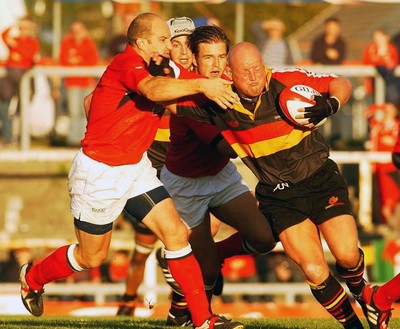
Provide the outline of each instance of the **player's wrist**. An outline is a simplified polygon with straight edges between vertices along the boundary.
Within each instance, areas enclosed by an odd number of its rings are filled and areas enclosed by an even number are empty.
[[[329,99],[332,109],[333,113],[329,114],[331,115],[335,113],[340,109],[341,105],[340,100],[335,96],[330,96]]]

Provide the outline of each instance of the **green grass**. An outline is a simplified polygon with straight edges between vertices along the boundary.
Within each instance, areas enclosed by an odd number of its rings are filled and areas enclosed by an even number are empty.
[[[121,317],[108,317],[104,318],[96,317],[71,317],[65,316],[61,317],[47,316],[36,318],[29,316],[0,316],[0,328],[9,329],[37,328],[44,329],[76,329],[80,328],[85,329],[158,329],[172,328],[164,326],[165,320],[144,319]],[[343,328],[332,319],[316,319],[282,318],[280,319],[272,319],[240,320],[246,327],[246,329],[332,329],[338,329]],[[392,319],[390,329],[400,328],[400,319]],[[365,320],[362,320],[366,329],[368,327]]]

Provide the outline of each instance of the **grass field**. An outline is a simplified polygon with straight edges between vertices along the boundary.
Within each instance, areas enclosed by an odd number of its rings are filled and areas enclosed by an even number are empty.
[[[166,327],[163,320],[156,320],[121,317],[109,317],[105,318],[91,317],[54,317],[48,316],[37,318],[26,316],[0,316],[0,328],[9,329],[37,328],[44,329],[79,329],[77,328],[87,329],[163,329],[172,327]],[[332,319],[311,319],[283,318],[281,319],[272,319],[240,320],[245,326],[246,329],[315,329],[338,329],[343,328]],[[400,319],[392,319],[390,329],[400,328]],[[366,321],[362,320],[365,328],[368,328]]]

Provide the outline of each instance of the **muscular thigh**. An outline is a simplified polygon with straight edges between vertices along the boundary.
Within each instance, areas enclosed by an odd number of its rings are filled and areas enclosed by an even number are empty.
[[[341,215],[333,218],[319,225],[320,230],[328,245],[330,250],[337,261],[344,266],[353,267],[358,263],[359,259],[358,243],[359,245],[357,226],[354,218],[349,215]]]
[[[187,228],[181,220],[177,211],[171,198],[166,198],[155,205],[145,217],[142,221],[164,244],[167,250],[178,250],[187,246],[188,240],[188,232]]]
[[[238,230],[248,242],[255,240],[260,241],[271,235],[271,231],[269,223],[262,213],[259,211],[255,197],[250,192],[246,192],[215,208],[211,209],[212,213],[220,220]]]
[[[322,282],[328,276],[329,270],[324,258],[324,253],[320,239],[318,228],[310,220],[306,219],[300,223],[289,228],[283,231],[279,236],[285,251],[290,258],[301,268],[309,281],[316,284]]]

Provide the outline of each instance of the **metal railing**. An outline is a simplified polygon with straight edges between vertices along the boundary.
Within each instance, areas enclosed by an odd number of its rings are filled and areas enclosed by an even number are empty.
[[[29,119],[28,110],[31,97],[31,81],[37,74],[42,74],[48,77],[56,76],[59,77],[74,77],[79,76],[96,77],[100,77],[105,70],[105,66],[86,66],[76,67],[54,66],[36,66],[25,73],[21,81],[20,96],[20,122],[21,126],[20,147],[21,150],[29,150],[31,142],[30,137]],[[300,67],[316,73],[327,74],[333,73],[344,76],[348,78],[355,77],[375,77],[375,103],[384,103],[385,87],[385,83],[382,77],[379,75],[374,66],[352,65],[353,66],[339,65],[318,65],[316,66],[302,66]],[[399,66],[396,71],[396,74],[400,74]]]
[[[295,304],[297,296],[311,296],[309,285],[305,283],[226,283],[224,286],[224,295],[246,295],[283,297],[283,303],[289,305]],[[47,297],[56,296],[63,296],[86,295],[93,296],[96,304],[100,305],[105,303],[107,296],[121,296],[125,290],[125,283],[54,283],[46,285],[45,289]],[[146,285],[142,284],[139,288],[139,294],[145,295],[151,293],[153,297],[150,300],[148,296],[145,298],[154,302],[158,300],[157,296],[167,296],[171,291],[169,286],[164,283],[160,283],[153,285]],[[0,296],[3,294],[18,294],[21,286],[18,284],[8,283],[10,284],[0,284]]]

